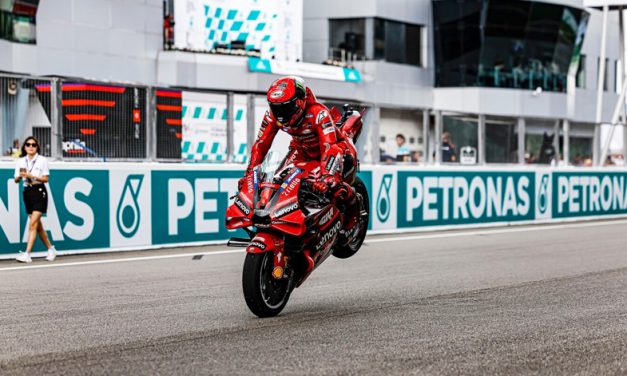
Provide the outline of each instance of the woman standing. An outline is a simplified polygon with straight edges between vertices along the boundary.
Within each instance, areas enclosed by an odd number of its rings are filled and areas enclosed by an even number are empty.
[[[29,136],[24,142],[21,149],[21,157],[18,161],[14,175],[16,184],[24,180],[23,197],[27,213],[29,216],[29,233],[26,252],[20,254],[16,259],[19,262],[23,262],[28,263],[32,262],[30,254],[36,240],[37,234],[48,249],[47,260],[52,262],[56,257],[57,253],[56,250],[49,240],[46,232],[41,221],[42,214],[46,214],[48,203],[48,193],[45,185],[49,180],[49,171],[47,159],[39,154],[40,150],[39,144],[36,138]]]

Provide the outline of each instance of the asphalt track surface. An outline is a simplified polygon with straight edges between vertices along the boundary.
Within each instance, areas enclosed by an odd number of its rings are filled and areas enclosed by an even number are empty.
[[[224,246],[59,258],[54,267],[8,269],[19,265],[0,261],[0,375],[57,375],[256,374],[419,374],[452,375],[466,374],[627,375],[627,220],[558,226],[519,227],[506,229],[371,237],[354,259],[328,259],[292,297],[284,312],[277,318],[257,319],[247,310],[240,289],[244,253],[214,253],[195,260],[188,254],[224,250]],[[154,255],[181,256],[161,259],[142,259]],[[35,261],[31,266],[47,266],[46,261]],[[109,262],[128,258],[142,258],[134,261]]]

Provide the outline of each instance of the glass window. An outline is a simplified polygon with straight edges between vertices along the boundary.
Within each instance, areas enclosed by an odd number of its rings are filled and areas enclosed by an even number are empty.
[[[592,137],[572,137],[571,135],[569,147],[570,163],[575,166],[592,166]]]
[[[526,163],[550,164],[557,157],[562,155],[563,140],[561,136],[554,133],[556,122],[552,120],[540,119],[526,119],[525,155],[525,159]],[[559,137],[559,149],[555,149],[555,137]]]
[[[382,108],[380,114],[380,141],[379,145],[381,162],[424,162],[424,145],[422,135],[423,130],[422,117],[422,113],[415,111],[396,109],[388,109]]]
[[[514,120],[510,121],[494,121],[486,120],[486,163],[517,163],[517,155],[518,145],[516,128]]]
[[[579,63],[576,78],[576,87],[581,88],[586,88],[586,55],[581,55],[579,61]]]
[[[405,63],[405,47],[406,43],[405,36],[405,28],[403,24],[399,22],[386,21],[385,52],[385,60],[390,62],[401,63]]]
[[[422,66],[421,57],[421,40],[422,26],[375,18],[374,21],[374,54],[372,58],[377,59],[381,59],[390,62],[413,65]]]
[[[36,20],[34,15],[24,15],[2,10],[0,10],[0,39],[5,39],[14,42],[33,44],[36,42]]]
[[[433,11],[435,38],[435,52],[436,86],[475,86],[477,82],[479,57],[481,44],[481,35],[480,30],[482,14],[482,2],[474,0],[461,2],[453,1],[433,1]]]
[[[385,26],[386,22],[382,19],[376,18],[374,20],[374,39],[375,37],[374,44],[374,54],[373,59],[385,59]]]
[[[460,161],[460,154],[462,151],[467,158],[472,159],[473,152],[476,164],[478,160],[478,124],[476,119],[470,118],[447,116],[443,116],[443,130],[442,139],[440,145],[442,149],[442,162],[447,163],[454,163]]]
[[[351,57],[359,57],[365,55],[365,19],[334,19],[330,20],[330,42],[332,58],[343,61],[347,60],[352,60]],[[347,56],[348,53],[352,56]]]
[[[603,91],[608,91],[608,73],[610,69],[609,60],[607,57],[605,60],[605,66],[603,84]],[[597,59],[597,81],[598,79],[598,72],[600,71],[601,67],[601,61],[600,57],[598,58]]]
[[[436,86],[480,86],[518,88],[532,90],[539,87],[547,91],[565,92],[567,73],[574,56],[579,54],[578,47],[585,31],[587,13],[577,9],[560,5],[517,0],[479,1],[433,0],[434,29],[435,33]]]
[[[405,24],[405,46],[406,60],[408,64],[420,66],[424,66],[421,60],[421,41],[422,27],[415,25]]]

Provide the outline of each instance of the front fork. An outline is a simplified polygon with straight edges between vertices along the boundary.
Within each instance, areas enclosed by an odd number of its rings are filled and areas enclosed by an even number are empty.
[[[288,262],[288,257],[285,253],[285,242],[283,238],[272,233],[258,233],[250,242],[246,250],[247,253],[256,253],[273,252],[273,263],[272,278],[279,280],[285,278],[290,278],[292,272],[289,267]]]

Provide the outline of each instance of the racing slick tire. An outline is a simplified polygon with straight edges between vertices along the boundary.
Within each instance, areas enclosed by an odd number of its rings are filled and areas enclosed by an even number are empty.
[[[271,275],[274,267],[273,258],[274,254],[271,252],[265,252],[256,254],[248,253],[245,259],[243,270],[242,282],[244,297],[247,305],[253,314],[261,318],[277,316],[280,313],[287,303],[292,290],[292,281],[288,278],[277,280]]]

